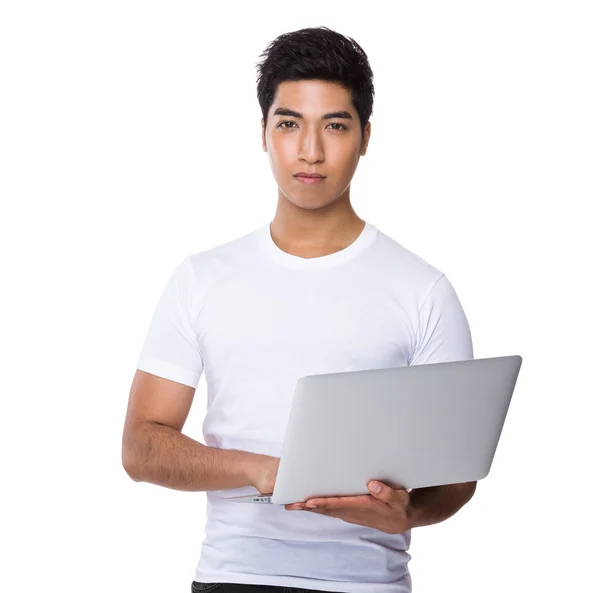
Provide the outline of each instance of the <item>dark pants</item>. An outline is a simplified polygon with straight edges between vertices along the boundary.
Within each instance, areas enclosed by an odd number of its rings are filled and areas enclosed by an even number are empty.
[[[191,593],[263,593],[331,593],[312,589],[279,586],[265,585],[240,584],[226,583],[204,583],[193,581],[191,587]]]

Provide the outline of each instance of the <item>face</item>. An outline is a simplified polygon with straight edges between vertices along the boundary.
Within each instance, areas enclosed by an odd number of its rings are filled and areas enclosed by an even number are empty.
[[[349,186],[361,156],[365,155],[370,135],[370,122],[366,125],[364,139],[362,143],[359,116],[351,101],[351,93],[337,84],[318,80],[286,81],[279,84],[274,101],[269,110],[267,127],[262,118],[263,150],[268,152],[271,168],[279,190],[280,199],[284,197],[299,207],[306,209],[322,208],[345,196],[349,196]],[[326,176],[315,183],[303,183],[294,175],[300,172],[317,173]],[[323,117],[328,114],[338,114],[332,117]]]

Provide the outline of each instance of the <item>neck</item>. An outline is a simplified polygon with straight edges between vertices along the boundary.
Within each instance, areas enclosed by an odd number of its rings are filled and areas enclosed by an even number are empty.
[[[318,257],[331,254],[345,248],[355,241],[364,228],[365,222],[356,214],[351,205],[348,197],[341,197],[334,202],[324,207],[312,210],[300,208],[285,197],[280,195],[278,201],[275,217],[270,225],[271,236],[278,247],[288,253],[302,257]]]

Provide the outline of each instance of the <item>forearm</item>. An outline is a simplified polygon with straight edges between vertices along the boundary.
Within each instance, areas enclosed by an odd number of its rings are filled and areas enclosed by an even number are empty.
[[[410,491],[410,514],[412,527],[417,527],[435,524],[444,521],[454,514],[471,499],[475,491],[477,482],[470,482],[466,483],[445,485],[423,488],[417,488]]]
[[[252,463],[253,453],[231,449],[218,449],[204,445],[168,426],[155,423],[145,423],[136,433],[128,447],[127,457],[129,461],[124,466],[128,474],[133,480],[147,482],[182,491],[203,491],[233,489],[250,485],[248,474],[248,465]]]

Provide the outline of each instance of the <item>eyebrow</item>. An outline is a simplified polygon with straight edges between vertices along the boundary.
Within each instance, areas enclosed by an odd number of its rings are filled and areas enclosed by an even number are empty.
[[[275,110],[273,115],[279,115],[295,117],[300,119],[304,119],[302,114],[296,111],[284,107],[280,107]],[[322,116],[322,119],[331,119],[335,118],[348,119],[353,119],[352,115],[347,111],[338,111],[334,112],[327,113]]]

